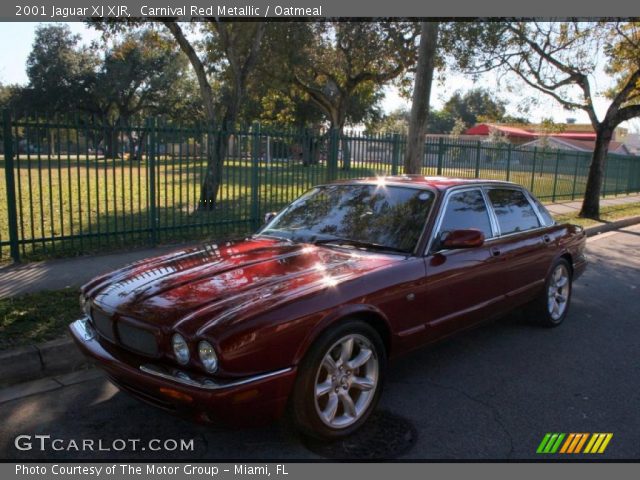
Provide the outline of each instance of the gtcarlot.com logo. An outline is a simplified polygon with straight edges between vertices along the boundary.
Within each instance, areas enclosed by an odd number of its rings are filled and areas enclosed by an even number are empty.
[[[604,453],[614,435],[611,433],[546,433],[538,447],[536,453],[541,454],[600,454]]]

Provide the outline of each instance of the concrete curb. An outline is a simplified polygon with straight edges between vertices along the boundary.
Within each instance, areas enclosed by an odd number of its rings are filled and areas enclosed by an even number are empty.
[[[640,223],[640,216],[634,216],[621,219],[613,222],[597,225],[590,227],[585,228],[588,237],[590,237],[603,233],[619,229],[638,224]]]
[[[3,368],[0,372],[0,388],[15,384],[52,376],[73,372],[89,368],[90,363],[78,350],[70,337],[66,337],[41,344],[24,347],[0,353],[0,364]],[[585,228],[588,238],[599,234],[623,228],[640,223],[640,216],[634,216],[617,221]]]
[[[32,345],[0,353],[0,364],[2,368],[0,372],[0,388],[11,385],[37,379],[76,371],[88,368],[89,362],[76,347],[71,338],[67,337],[47,342],[39,345]]]

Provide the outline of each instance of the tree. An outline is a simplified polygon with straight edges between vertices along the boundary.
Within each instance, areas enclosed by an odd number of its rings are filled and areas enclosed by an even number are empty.
[[[0,83],[0,109],[9,109],[16,108],[19,104],[21,98],[23,94],[23,88],[18,85],[4,85]]]
[[[399,108],[381,117],[373,119],[367,123],[367,133],[372,134],[392,134],[396,133],[406,135],[408,132],[410,116],[410,112],[404,108]]]
[[[98,58],[89,49],[80,46],[80,36],[72,34],[69,26],[60,24],[46,25],[42,24],[36,28],[35,37],[32,49],[28,57],[26,68],[30,86],[24,92],[23,104],[33,110],[50,113],[66,112],[77,107],[86,87],[85,83],[99,63]]]
[[[169,115],[174,119],[179,119],[183,108],[189,109],[188,95],[192,94],[191,78],[188,72],[188,63],[171,38],[153,29],[145,29],[139,32],[129,32],[120,39],[116,39],[104,53],[104,58],[98,72],[94,76],[93,87],[84,106],[99,112],[105,125],[114,127],[117,123],[129,131],[130,151],[135,158],[144,143],[144,134],[140,135],[137,148],[131,130],[131,122],[134,117],[140,120],[147,116]],[[117,130],[112,128],[112,135],[107,138],[107,155],[114,155]]]
[[[467,128],[471,127],[480,121],[496,122],[501,121],[505,114],[505,102],[495,98],[488,90],[481,88],[476,88],[467,91],[463,94],[458,91],[453,94],[443,107],[443,111],[449,114],[453,119],[460,118]]]
[[[404,163],[404,169],[406,174],[420,174],[422,167],[422,160],[424,156],[424,137],[429,111],[431,88],[436,61],[439,25],[437,22],[421,22],[421,35],[419,47],[417,69],[415,75],[411,113],[407,143],[407,151]]]
[[[587,113],[596,134],[596,140],[588,175],[585,195],[580,214],[584,217],[597,218],[599,214],[599,203],[609,145],[617,125],[640,115],[640,105],[636,102],[640,96],[638,85],[640,78],[640,48],[637,22],[532,22],[496,22],[474,39],[466,37],[458,43],[458,52],[473,50],[476,55],[474,61],[467,57],[459,64],[463,69],[477,73],[493,69],[500,69],[513,74],[530,87],[552,98],[569,111],[581,110]],[[609,63],[609,72],[617,76],[617,83],[607,92],[611,101],[603,118],[599,118],[594,108],[594,98],[598,94],[593,85],[593,74],[596,70],[599,56],[593,52],[602,52]]]
[[[223,22],[218,18],[208,18],[202,29],[206,53],[203,60],[197,53],[192,42],[186,36],[178,22],[162,20],[191,64],[197,77],[200,93],[204,106],[206,120],[212,128],[207,149],[207,167],[201,190],[199,203],[201,209],[210,209],[214,208],[222,176],[223,166],[227,151],[230,128],[237,122],[242,100],[245,98],[247,84],[260,52],[267,23],[258,22]],[[218,125],[217,132],[213,132],[213,125]],[[217,88],[214,94],[214,81]]]
[[[350,113],[352,122],[361,121],[370,107],[379,99],[379,88],[403,75],[415,61],[415,51],[414,46],[416,35],[415,25],[409,22],[324,22],[305,25],[309,30],[306,43],[296,45],[298,61],[284,65],[290,78],[326,116],[332,128],[342,131]]]
[[[207,165],[200,193],[199,208],[209,210],[215,207],[231,131],[238,120],[241,110],[242,102],[246,97],[248,83],[255,72],[255,66],[263,46],[263,38],[269,24],[262,22],[227,22],[217,17],[203,17],[197,28],[200,35],[197,39],[191,38],[183,26],[171,18],[160,17],[149,19],[165,26],[191,65],[197,81],[205,121],[208,126],[206,151],[207,157]],[[147,21],[133,20],[99,20],[91,23],[95,28],[102,30],[105,36],[121,32],[144,25]]]
[[[417,34],[414,23],[408,22],[382,22],[328,22],[304,24],[310,40],[295,46],[300,50],[297,56],[298,61],[285,63],[285,74],[325,115],[332,129],[341,134],[348,119],[354,123],[365,121],[378,114],[376,106],[381,97],[381,87],[401,77],[415,61],[415,39]],[[349,142],[344,138],[342,146],[344,169],[350,168],[350,157]]]

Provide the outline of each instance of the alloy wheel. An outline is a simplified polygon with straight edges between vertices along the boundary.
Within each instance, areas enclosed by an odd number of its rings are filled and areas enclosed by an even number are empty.
[[[314,395],[316,410],[322,422],[330,428],[339,429],[345,428],[356,422],[366,412],[374,397],[379,382],[379,362],[372,342],[362,335],[358,334],[349,334],[335,342],[324,356],[316,375]]]

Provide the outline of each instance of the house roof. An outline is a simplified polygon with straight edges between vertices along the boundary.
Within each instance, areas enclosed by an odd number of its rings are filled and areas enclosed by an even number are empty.
[[[551,132],[543,131],[541,126],[537,125],[522,126],[520,125],[515,126],[504,124],[500,124],[480,123],[466,130],[463,134],[470,135],[487,136],[493,131],[498,131],[511,138],[534,139],[539,138],[544,136],[548,137],[572,139],[579,140],[595,140],[596,135],[592,127],[589,132],[584,125],[568,125],[563,132]]]
[[[549,137],[548,141],[558,144],[563,145],[573,150],[588,152],[593,152],[595,148],[595,140],[579,140],[568,138]],[[630,154],[629,150],[623,142],[615,141],[611,141],[609,145],[609,152],[616,152],[620,150],[622,151],[617,153]],[[522,146],[525,146],[531,144],[535,144],[541,139],[537,139]]]

